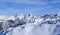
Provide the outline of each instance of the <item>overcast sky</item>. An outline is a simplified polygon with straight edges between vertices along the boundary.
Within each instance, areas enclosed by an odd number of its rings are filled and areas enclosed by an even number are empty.
[[[60,12],[60,0],[0,0],[0,15],[13,15],[22,13],[23,14],[27,14],[31,13],[36,15],[49,14],[55,14]]]

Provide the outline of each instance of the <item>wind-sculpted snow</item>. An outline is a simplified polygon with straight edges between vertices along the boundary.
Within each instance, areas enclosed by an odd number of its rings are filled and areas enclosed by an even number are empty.
[[[45,15],[41,16],[31,15],[26,16],[28,15],[17,15],[13,17],[11,16],[12,17],[8,19],[9,15],[8,17],[5,18],[7,19],[0,19],[0,35],[60,35],[60,16],[56,14],[57,15]],[[20,17],[19,18],[19,16],[20,16]],[[13,18],[14,18],[14,19],[13,20]]]

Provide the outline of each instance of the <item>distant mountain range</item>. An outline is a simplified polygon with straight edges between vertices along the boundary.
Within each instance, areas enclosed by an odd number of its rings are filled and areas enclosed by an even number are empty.
[[[17,14],[19,15],[11,16],[0,15],[0,34],[2,35],[60,35],[60,31],[59,33],[60,29],[60,15],[58,14],[52,15],[54,14],[48,15],[49,14],[45,15],[39,15],[41,16],[30,14],[29,15]],[[24,33],[25,34],[23,34],[23,33]]]

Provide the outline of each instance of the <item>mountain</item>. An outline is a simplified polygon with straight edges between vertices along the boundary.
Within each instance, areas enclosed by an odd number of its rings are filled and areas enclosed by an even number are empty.
[[[39,15],[28,14],[30,15],[17,14],[19,15],[11,16],[2,16],[1,14],[0,19],[0,35],[60,35],[60,15],[58,14],[52,15],[54,14],[48,15],[50,14],[40,16],[41,15],[37,16]]]

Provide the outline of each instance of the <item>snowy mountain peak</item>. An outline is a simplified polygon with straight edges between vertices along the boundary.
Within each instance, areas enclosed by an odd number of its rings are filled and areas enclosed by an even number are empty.
[[[38,35],[53,35],[54,32],[54,35],[56,34],[56,31],[55,30],[56,30],[56,26],[58,29],[60,28],[60,15],[58,14],[53,15],[53,14],[49,15],[48,14],[47,15],[43,15],[43,16],[36,16],[36,15],[29,14],[29,15],[23,15],[23,14],[19,14],[15,16],[2,16],[2,15],[0,15],[0,31],[2,31],[0,32],[1,35],[6,34],[6,35],[17,35],[18,34],[18,35],[37,35],[38,32]],[[57,27],[57,25],[59,26]],[[58,27],[59,27],[59,28]],[[55,32],[54,31],[55,31]],[[1,33],[2,32],[2,33]],[[23,34],[24,33],[24,34]]]

